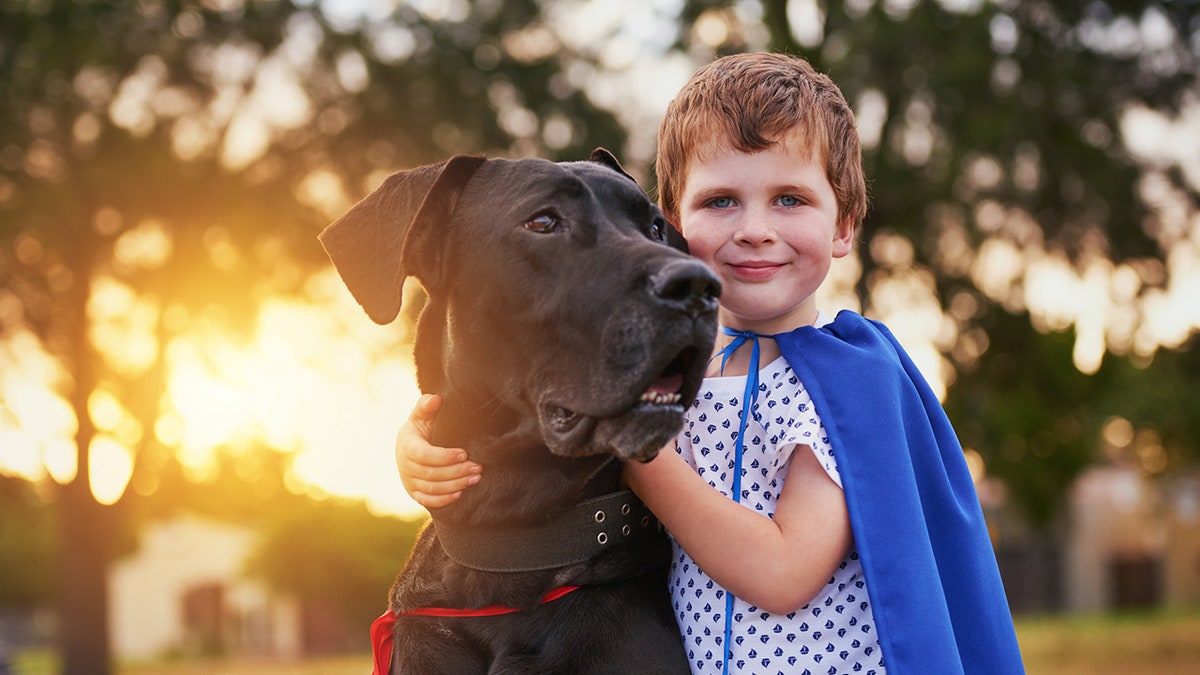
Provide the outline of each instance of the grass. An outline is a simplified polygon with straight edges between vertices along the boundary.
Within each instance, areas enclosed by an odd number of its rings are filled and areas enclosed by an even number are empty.
[[[1028,618],[1017,622],[1017,634],[1029,675],[1191,675],[1200,672],[1200,612],[1194,610],[1187,612],[1166,612],[1069,617]]]
[[[1085,616],[1064,616],[1024,618],[1017,621],[1017,631],[1028,675],[1192,675],[1200,672],[1200,608],[1191,611]],[[152,665],[129,666],[118,669],[118,675],[370,675],[371,657],[363,655],[289,662],[243,661],[176,662]],[[17,660],[13,672],[19,675],[55,675],[55,661],[49,654],[27,654]]]
[[[244,659],[234,661],[201,659],[185,661],[173,660],[155,664],[127,665],[117,669],[117,675],[370,675],[372,668],[370,655],[306,659],[301,661],[275,661]],[[40,651],[20,654],[11,665],[12,675],[56,675],[58,671],[58,660],[53,653]]]
[[[369,655],[359,657],[333,657],[286,662],[246,661],[229,662],[181,663],[169,666],[146,666],[118,670],[118,675],[370,675],[372,671],[372,663]]]

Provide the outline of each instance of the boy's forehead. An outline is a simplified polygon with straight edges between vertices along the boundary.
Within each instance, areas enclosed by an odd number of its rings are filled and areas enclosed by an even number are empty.
[[[814,134],[797,125],[768,140],[769,146],[760,148],[746,147],[730,134],[716,130],[711,134],[694,144],[686,159],[685,168],[685,179],[687,169],[697,162],[705,162],[716,154],[729,151],[752,154],[780,145],[784,146],[787,151],[814,161],[823,162],[828,153],[824,143]]]

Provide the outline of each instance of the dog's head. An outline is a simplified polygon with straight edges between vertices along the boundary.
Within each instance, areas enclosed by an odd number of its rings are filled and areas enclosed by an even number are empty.
[[[478,409],[475,419],[459,414],[458,424],[477,424],[480,428],[455,434],[456,440],[500,434],[487,426],[490,420],[537,420],[530,428],[556,454],[568,456],[608,453],[624,459],[648,459],[679,430],[684,409],[695,397],[715,334],[718,281],[708,268],[685,254],[683,240],[610,153],[600,149],[588,161],[557,163],[536,159],[508,160],[458,156],[442,163],[397,173],[322,233],[320,239],[352,294],[376,323],[392,322],[401,308],[403,280],[410,275],[419,279],[430,298],[420,318],[415,351],[422,390],[441,394],[460,411]]]

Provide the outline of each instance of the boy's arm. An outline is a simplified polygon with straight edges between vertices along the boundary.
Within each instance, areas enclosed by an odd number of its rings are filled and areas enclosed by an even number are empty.
[[[431,445],[429,439],[433,421],[442,399],[436,395],[422,395],[408,419],[398,432],[395,445],[395,459],[402,483],[407,493],[420,505],[428,509],[444,506],[457,500],[465,488],[479,482],[482,466],[468,460],[465,450],[443,448]]]
[[[825,586],[850,549],[852,537],[844,495],[806,446],[797,447],[790,460],[790,465],[773,520],[731,500],[712,487],[669,446],[648,464],[626,463],[625,476],[629,485],[659,518],[681,546],[707,574],[739,598],[769,612],[787,614],[805,605]]]

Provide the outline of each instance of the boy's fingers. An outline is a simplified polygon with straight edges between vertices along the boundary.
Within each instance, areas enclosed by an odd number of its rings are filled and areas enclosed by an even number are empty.
[[[442,401],[437,395],[424,395],[417,402],[407,420],[397,432],[395,444],[395,459],[404,489],[419,504],[428,509],[444,506],[458,499],[462,490],[478,482],[482,467],[476,463],[468,461],[466,452],[458,448],[443,448],[432,445],[429,441],[432,425]]]
[[[481,467],[477,464],[470,462],[464,462],[438,467],[415,465],[406,465],[402,467],[401,476],[408,482],[412,482],[417,490],[428,492],[426,483],[454,483],[452,489],[460,489],[476,482],[481,471]],[[443,493],[451,490],[444,488],[436,491]]]
[[[415,497],[419,493],[426,496],[439,498],[451,496],[478,482],[481,477],[477,474],[446,480],[424,480],[416,478],[410,478],[405,481],[406,490]]]
[[[395,443],[396,464],[401,473],[429,478],[423,473],[430,467],[441,467],[463,462],[468,458],[464,450],[456,448],[442,448],[431,445],[429,439],[435,414],[441,403],[440,397],[433,395],[426,395],[421,397],[409,416],[408,420],[398,430]]]
[[[446,467],[463,463],[468,459],[465,450],[454,448],[444,448],[432,445],[423,439],[406,436],[402,432],[397,441],[397,459],[408,468],[419,468]]]
[[[414,439],[403,426],[397,436],[395,452],[396,465],[403,478],[409,476],[429,480],[447,480],[461,477],[481,471],[480,465],[467,460],[467,454],[462,449],[449,449],[432,446],[420,439]]]
[[[437,497],[425,494],[421,492],[412,492],[411,496],[419,505],[427,509],[433,509],[442,507],[450,504],[460,498],[462,493],[458,492],[448,495]]]

